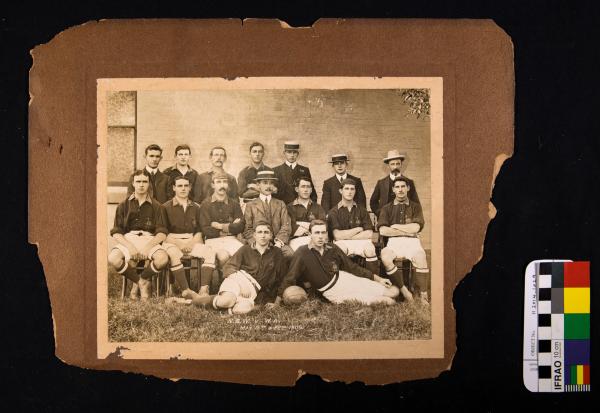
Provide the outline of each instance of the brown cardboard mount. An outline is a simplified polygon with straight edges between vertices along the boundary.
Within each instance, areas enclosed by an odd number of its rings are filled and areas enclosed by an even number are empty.
[[[433,377],[450,367],[455,350],[455,315],[451,305],[453,288],[480,258],[485,231],[490,218],[490,190],[501,160],[512,153],[514,82],[512,43],[507,35],[490,20],[344,20],[322,19],[309,28],[292,28],[278,20],[229,20],[129,20],[92,22],[61,32],[50,43],[34,48],[30,77],[29,160],[29,198],[30,242],[37,243],[50,294],[55,331],[57,356],[66,363],[87,368],[139,372],[165,378],[184,378],[258,384],[293,385],[302,372],[318,375],[327,380],[356,381],[374,384]],[[126,360],[115,354],[105,359],[96,358],[96,171],[97,151],[96,128],[96,96],[97,78],[128,78],[261,77],[265,76],[443,77],[444,236],[444,357],[435,359],[357,360]]]

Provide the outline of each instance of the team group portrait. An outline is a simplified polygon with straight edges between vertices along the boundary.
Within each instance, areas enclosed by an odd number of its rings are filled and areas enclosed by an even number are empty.
[[[431,339],[432,289],[432,215],[430,90],[416,89],[123,90],[107,93],[106,235],[107,247],[108,339],[114,342],[208,342],[424,340]]]

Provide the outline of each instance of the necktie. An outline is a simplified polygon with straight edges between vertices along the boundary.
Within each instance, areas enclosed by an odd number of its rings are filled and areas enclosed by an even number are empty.
[[[272,217],[270,208],[270,204],[268,199],[265,199],[264,203],[265,207],[265,214],[267,219],[269,223],[271,223]]]

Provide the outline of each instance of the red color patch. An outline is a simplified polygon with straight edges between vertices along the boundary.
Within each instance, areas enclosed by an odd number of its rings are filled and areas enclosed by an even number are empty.
[[[584,365],[583,368],[583,384],[591,384],[590,381],[590,366],[588,365]]]
[[[589,261],[583,261],[579,262],[564,262],[564,287],[589,287],[590,283],[589,266],[590,266]]]

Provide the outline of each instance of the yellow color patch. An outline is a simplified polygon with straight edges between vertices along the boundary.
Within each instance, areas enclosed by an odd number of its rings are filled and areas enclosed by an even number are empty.
[[[583,365],[577,365],[577,384],[583,384],[584,382],[583,374],[584,372]]]
[[[590,292],[589,288],[564,288],[564,313],[590,313]]]

